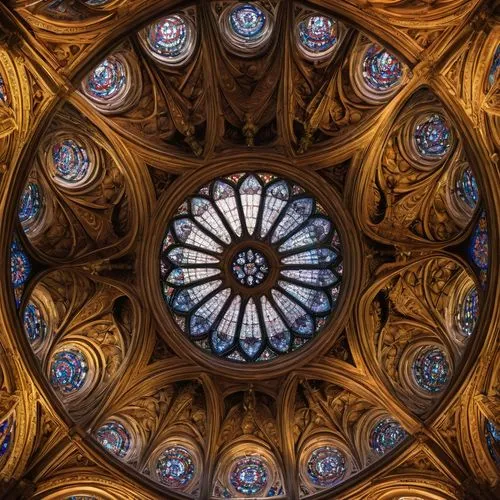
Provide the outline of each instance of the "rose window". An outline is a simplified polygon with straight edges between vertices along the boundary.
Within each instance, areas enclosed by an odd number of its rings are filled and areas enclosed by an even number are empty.
[[[343,271],[340,238],[332,222],[321,205],[299,185],[269,174],[238,174],[213,181],[184,202],[170,223],[161,251],[161,282],[164,298],[178,325],[198,346],[212,353],[236,361],[268,360],[301,347],[319,332],[335,308],[340,291]]]

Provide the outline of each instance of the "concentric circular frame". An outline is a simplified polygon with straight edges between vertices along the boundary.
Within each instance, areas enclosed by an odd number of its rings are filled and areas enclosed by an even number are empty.
[[[196,363],[211,371],[227,377],[236,378],[245,377],[251,380],[266,378],[289,369],[297,369],[328,350],[344,327],[360,287],[363,272],[362,251],[356,230],[350,216],[344,207],[338,194],[325,180],[316,174],[296,169],[273,158],[265,159],[246,155],[233,157],[180,177],[160,199],[157,212],[152,217],[153,223],[144,241],[138,261],[143,267],[137,270],[137,274],[142,277],[141,285],[158,325],[159,330],[168,344],[180,357]],[[335,310],[331,314],[321,332],[302,348],[264,363],[237,363],[219,358],[200,349],[181,331],[165,304],[160,284],[159,252],[169,222],[186,197],[194,194],[200,187],[216,178],[243,171],[248,172],[267,172],[287,178],[300,184],[321,204],[328,214],[334,214],[333,222],[338,232],[343,245],[343,281]]]

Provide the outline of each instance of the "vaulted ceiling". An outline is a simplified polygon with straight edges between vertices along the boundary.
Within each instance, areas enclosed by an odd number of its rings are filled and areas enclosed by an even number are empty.
[[[0,298],[0,491],[6,498],[79,499],[219,498],[490,499],[499,498],[500,432],[498,389],[498,332],[499,320],[498,257],[500,110],[500,12],[495,1],[467,0],[230,1],[116,0],[6,0],[0,7],[0,250],[2,257]]]

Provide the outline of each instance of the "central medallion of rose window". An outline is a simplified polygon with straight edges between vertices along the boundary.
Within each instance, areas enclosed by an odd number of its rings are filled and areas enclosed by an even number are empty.
[[[335,308],[340,291],[343,271],[341,244],[337,230],[323,206],[300,185],[271,174],[252,174],[248,173],[215,179],[187,198],[170,221],[161,251],[161,283],[164,299],[176,323],[192,342],[202,349],[220,357],[241,362],[266,361],[300,348],[320,332]]]
[[[249,287],[254,287],[261,284],[265,279],[269,270],[267,261],[264,255],[258,251],[251,248],[237,254],[233,260],[232,267],[233,275],[240,283]]]

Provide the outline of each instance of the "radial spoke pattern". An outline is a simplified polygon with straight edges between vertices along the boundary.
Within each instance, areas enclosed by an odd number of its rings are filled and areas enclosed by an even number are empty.
[[[160,269],[164,297],[177,322],[197,345],[215,354],[237,361],[262,361],[272,359],[302,345],[319,331],[335,307],[339,293],[342,272],[340,240],[337,232],[321,205],[300,186],[270,174],[235,174],[224,178],[216,179],[189,198],[180,206],[170,224],[162,245]]]

